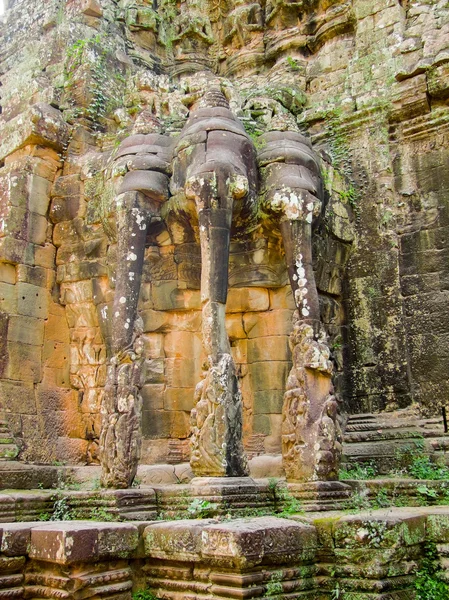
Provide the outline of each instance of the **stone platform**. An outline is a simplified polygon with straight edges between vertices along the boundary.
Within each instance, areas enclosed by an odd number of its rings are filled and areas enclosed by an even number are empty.
[[[448,464],[449,458],[449,435],[445,430],[443,417],[425,419],[408,411],[398,411],[394,413],[366,414],[349,415],[344,437],[343,463],[369,463],[374,465],[379,473],[387,474],[396,468],[400,468],[401,456],[406,452],[419,450],[421,454],[428,455],[432,460],[444,464]]]
[[[169,600],[287,597],[292,600],[329,600],[339,597],[349,600],[410,600],[415,597],[415,579],[430,544],[437,548],[436,566],[440,580],[449,580],[449,507],[439,507],[368,511],[350,515],[338,512],[327,515],[315,514],[287,519],[272,517],[228,520],[210,519],[153,522],[111,523],[84,521],[4,524],[0,528],[0,590],[3,598],[60,598],[71,600],[86,598],[131,600],[132,591],[148,589],[157,597]]]

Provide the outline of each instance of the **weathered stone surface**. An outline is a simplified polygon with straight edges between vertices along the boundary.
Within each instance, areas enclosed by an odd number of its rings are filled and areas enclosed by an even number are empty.
[[[44,3],[12,2],[1,33],[0,216],[1,402],[11,404],[8,422],[22,441],[25,458],[98,462],[99,413],[106,377],[106,352],[128,346],[138,314],[144,321],[144,331],[160,337],[145,345],[141,355],[156,367],[147,371],[144,418],[144,441],[147,460],[168,460],[170,442],[184,445],[189,434],[188,414],[204,360],[211,356],[207,341],[213,331],[219,353],[233,356],[242,397],[244,443],[257,438],[261,451],[280,447],[279,401],[291,367],[286,341],[291,331],[291,310],[312,318],[316,334],[323,323],[334,363],[334,388],[349,413],[387,412],[395,420],[398,409],[419,405],[427,418],[442,415],[448,390],[447,271],[447,178],[448,19],[443,2],[308,3],[300,9],[283,1],[263,6],[245,1],[223,9],[210,5],[113,6],[110,1],[80,0],[59,3],[50,0]],[[12,381],[23,391],[22,407],[19,394],[10,394]],[[101,294],[84,293],[93,282]],[[46,410],[45,401],[65,408]],[[257,147],[261,169],[253,162]],[[208,295],[221,306],[207,305]],[[326,192],[320,192],[320,171]]]
[[[28,144],[39,144],[53,148],[58,151],[62,150],[63,146],[67,142],[68,132],[67,124],[64,121],[61,112],[48,105],[42,103],[31,106],[26,113],[8,122],[4,127],[4,133],[0,147],[0,160],[17,150]]]

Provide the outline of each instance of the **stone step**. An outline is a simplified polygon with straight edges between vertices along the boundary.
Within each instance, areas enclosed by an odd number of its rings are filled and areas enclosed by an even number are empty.
[[[13,459],[18,455],[19,451],[18,446],[13,443],[8,443],[6,444],[0,444],[0,460],[9,460]]]

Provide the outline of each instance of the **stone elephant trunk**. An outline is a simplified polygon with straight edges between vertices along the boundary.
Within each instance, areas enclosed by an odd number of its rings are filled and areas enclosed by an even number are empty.
[[[198,385],[195,393],[196,405],[192,412],[192,447],[191,466],[197,476],[243,476],[249,474],[242,442],[242,401],[225,325],[225,312],[228,287],[228,268],[231,225],[234,214],[241,206],[255,201],[257,190],[257,173],[254,147],[241,124],[233,115],[223,94],[217,88],[205,93],[201,106],[192,112],[180,136],[174,164],[174,174],[179,173],[178,185],[183,186],[186,198],[194,202],[198,220],[202,262],[201,293],[202,304],[203,342],[208,361],[205,377]]]
[[[102,421],[100,440],[100,459],[102,467],[101,484],[106,487],[125,488],[130,486],[136,474],[140,455],[141,437],[141,398],[140,393],[143,364],[140,321],[137,317],[137,307],[140,290],[147,232],[152,217],[160,215],[160,204],[168,199],[171,152],[171,138],[154,133],[129,136],[118,148],[112,173],[123,175],[116,200],[117,216],[118,259],[117,263],[115,292],[112,311],[112,320],[108,368],[104,400],[101,407]]]
[[[309,141],[298,133],[274,131],[261,136],[260,140],[262,148],[258,156],[258,162],[264,173],[263,189],[264,193],[264,209],[278,220],[284,246],[289,276],[296,307],[290,343],[293,365],[287,381],[283,407],[282,440],[283,463],[288,481],[295,482],[314,481],[338,478],[338,469],[342,448],[342,435],[338,417],[338,403],[333,393],[332,376],[333,368],[325,332],[320,321],[319,299],[314,276],[312,258],[312,223],[321,212],[322,188],[319,163]]]

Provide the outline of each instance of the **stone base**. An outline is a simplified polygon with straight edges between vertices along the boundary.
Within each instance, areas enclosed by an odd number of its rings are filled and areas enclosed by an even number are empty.
[[[444,431],[444,425],[442,417],[437,417],[430,419],[423,419],[409,410],[405,410],[392,413],[350,415],[345,429],[342,466],[348,463],[368,463],[374,465],[380,474],[388,474],[394,469],[402,467],[400,457],[408,449],[416,449],[418,445],[422,448],[421,452],[427,455],[433,460],[449,464],[449,434]]]
[[[195,599],[224,600],[231,598],[287,598],[291,600],[330,600],[338,589],[341,598],[368,600],[409,600],[415,597],[416,573],[425,558],[425,545],[431,543],[438,551],[439,575],[443,581],[449,581],[449,506],[431,508],[372,510],[350,515],[336,512],[328,520],[320,515],[309,515],[298,520],[269,517],[223,521],[209,519],[124,523],[109,523],[78,521],[43,523],[15,523],[1,525],[0,584],[3,598],[61,598],[73,600],[84,598],[131,600],[131,589],[150,589],[156,597],[171,600]]]
[[[58,483],[58,467],[47,465],[39,465],[27,464],[16,461],[0,461],[0,490],[13,489],[31,490],[32,489],[47,489],[57,487]]]
[[[143,490],[136,489],[122,490],[75,491],[69,490],[13,491],[0,494],[0,523],[25,522],[47,520],[56,517],[61,520],[86,519],[92,519],[102,521],[131,521],[152,520],[157,517],[156,502],[154,489],[148,488]]]
[[[294,483],[288,483],[287,487],[291,495],[297,499],[305,511],[318,511],[337,510],[343,508],[350,499],[352,494],[352,489],[348,484],[337,481],[318,481],[316,482]]]
[[[275,506],[275,500],[273,492],[267,482],[262,480],[256,481],[249,477],[224,478],[204,477],[193,478],[189,485],[161,486],[153,486],[157,494],[158,507],[165,518],[188,516],[211,516],[227,514],[236,515],[274,512]]]

